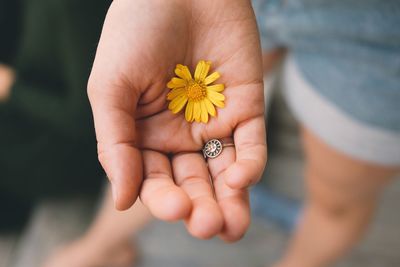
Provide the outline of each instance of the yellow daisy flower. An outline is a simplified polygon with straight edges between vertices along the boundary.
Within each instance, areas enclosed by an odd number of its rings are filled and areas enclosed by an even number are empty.
[[[171,89],[166,98],[171,101],[169,104],[168,108],[175,114],[182,110],[186,105],[185,114],[185,119],[189,122],[194,122],[192,121],[207,123],[210,115],[212,116],[216,116],[216,110],[214,106],[222,108],[224,107],[225,96],[221,93],[224,89],[224,85],[220,84],[210,85],[220,77],[218,71],[208,75],[210,68],[212,62],[202,60],[197,63],[193,79],[188,67],[180,64],[176,65],[175,74],[179,77],[174,77],[168,82],[167,87]]]

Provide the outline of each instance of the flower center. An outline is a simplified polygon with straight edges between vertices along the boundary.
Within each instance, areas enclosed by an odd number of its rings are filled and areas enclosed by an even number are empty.
[[[199,101],[205,98],[206,96],[206,88],[200,84],[196,82],[192,82],[192,83],[188,85],[187,90],[187,98],[193,101]]]

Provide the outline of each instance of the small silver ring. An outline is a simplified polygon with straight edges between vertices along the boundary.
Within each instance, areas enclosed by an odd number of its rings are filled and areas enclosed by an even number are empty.
[[[208,141],[207,141],[202,150],[205,159],[210,158],[215,158],[219,156],[222,152],[224,147],[233,147],[235,146],[232,138],[226,138],[222,139],[212,139]]]

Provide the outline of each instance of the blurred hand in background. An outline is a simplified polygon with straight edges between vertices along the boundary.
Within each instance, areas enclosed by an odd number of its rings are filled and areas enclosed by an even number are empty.
[[[249,225],[250,217],[247,186],[256,183],[262,173],[266,160],[266,149],[261,54],[256,22],[249,0],[230,1],[182,1],[141,0],[137,1],[118,0],[113,2],[107,15],[88,86],[88,92],[94,115],[100,161],[112,183],[116,207],[121,210],[129,208],[135,201],[139,193],[144,203],[156,217],[165,220],[185,219],[190,233],[201,238],[208,238],[218,234],[228,242],[241,238]],[[218,115],[206,124],[186,122],[183,114],[174,115],[167,107],[166,93],[170,90],[165,87],[177,63],[188,65],[192,70],[200,59],[213,61],[212,68],[222,74],[218,82],[225,84],[226,107],[218,110]],[[235,147],[227,147],[219,157],[206,162],[199,151],[210,138],[234,137]],[[210,176],[215,187],[210,183]]]
[[[5,101],[8,97],[10,93],[12,85],[13,84],[15,79],[15,75],[13,69],[9,67],[6,65],[0,64],[0,101]]]

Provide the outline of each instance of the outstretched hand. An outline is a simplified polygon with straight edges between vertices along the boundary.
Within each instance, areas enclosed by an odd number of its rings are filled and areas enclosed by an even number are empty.
[[[116,207],[121,210],[129,208],[135,201],[138,195],[154,216],[164,220],[185,219],[189,233],[200,238],[208,238],[218,234],[227,241],[238,240],[247,229],[250,219],[247,187],[257,182],[261,175],[266,161],[266,150],[261,55],[255,19],[249,0],[192,1],[182,0],[116,0],[110,7],[104,26],[88,86],[88,92],[94,115],[98,147],[99,159],[112,184]],[[186,121],[183,112],[174,115],[168,108],[167,94],[170,90],[165,85],[173,77],[176,63],[187,65],[193,70],[200,59],[212,60],[212,69],[222,74],[218,82],[225,84],[225,107],[217,110],[217,115],[206,124]],[[199,151],[209,139],[234,137],[235,147],[226,147],[220,156],[207,162]]]

